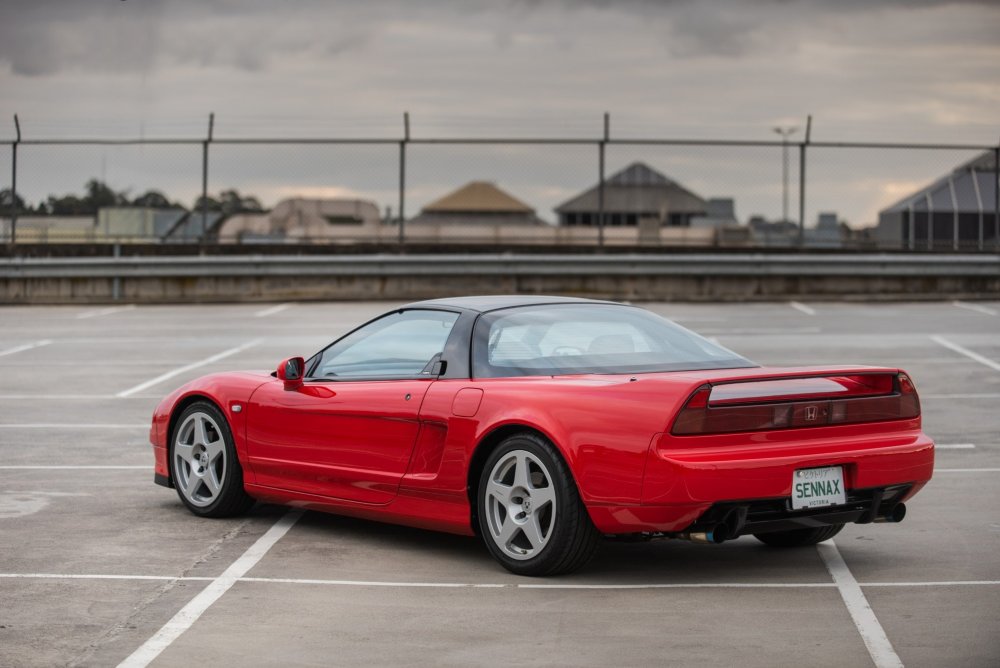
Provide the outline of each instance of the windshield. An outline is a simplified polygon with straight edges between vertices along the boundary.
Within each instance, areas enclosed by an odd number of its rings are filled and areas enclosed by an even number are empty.
[[[639,308],[612,304],[561,304],[519,307],[485,314],[477,322],[474,340],[474,376],[479,377],[497,377],[596,373],[609,374],[747,367],[757,366],[747,359],[661,317]]]

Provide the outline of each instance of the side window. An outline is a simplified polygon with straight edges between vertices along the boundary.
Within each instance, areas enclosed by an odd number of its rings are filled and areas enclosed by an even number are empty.
[[[411,377],[420,375],[437,354],[442,352],[449,335],[458,317],[456,313],[425,310],[408,310],[389,314],[348,335],[323,351],[312,375],[313,378],[351,377],[378,378]]]

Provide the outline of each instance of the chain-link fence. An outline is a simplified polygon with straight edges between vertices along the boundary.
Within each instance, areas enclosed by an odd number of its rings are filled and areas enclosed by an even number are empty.
[[[160,140],[51,140],[23,138],[0,145],[0,234],[9,244],[62,243],[228,244],[362,244],[436,247],[459,246],[773,248],[997,251],[1000,247],[997,164],[1000,146],[810,142],[808,134],[769,141],[615,138],[607,131],[598,137],[513,138],[410,135],[408,127],[399,138],[239,138],[231,136]]]

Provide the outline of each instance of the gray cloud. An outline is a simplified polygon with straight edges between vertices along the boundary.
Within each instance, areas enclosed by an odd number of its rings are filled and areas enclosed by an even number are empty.
[[[403,0],[373,0],[363,3],[304,0],[276,3],[270,0],[204,0],[200,2],[57,0],[0,4],[0,56],[18,76],[47,76],[66,70],[108,72],[149,72],[156,68],[187,64],[260,72],[283,55],[328,59],[361,52],[374,40],[385,36],[389,25],[399,22],[426,21],[446,30],[460,30],[469,23],[486,20],[493,47],[503,50],[516,47],[519,36],[532,35],[538,28],[548,28],[553,15],[563,23],[563,30],[550,35],[566,44],[575,41],[574,25],[599,18],[633,20],[637,32],[656,30],[665,52],[676,58],[718,57],[731,58],[773,50],[793,51],[802,36],[820,38],[831,23],[877,21],[888,12],[920,11],[947,5],[963,5],[939,0],[902,0],[874,3],[863,0],[819,1],[756,0],[747,2],[659,0],[443,0],[416,3]],[[983,2],[993,17],[977,40],[987,44],[1000,28],[1000,4]],[[881,38],[890,43],[897,37],[888,30]],[[609,39],[628,39],[623,35],[611,35]]]

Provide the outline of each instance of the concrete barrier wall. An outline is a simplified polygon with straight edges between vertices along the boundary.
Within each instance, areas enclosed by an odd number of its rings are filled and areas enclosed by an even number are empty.
[[[100,303],[116,301],[153,303],[335,299],[382,299],[403,300],[467,294],[518,293],[544,293],[641,300],[760,300],[798,298],[825,299],[888,299],[1000,298],[1000,255],[876,254],[870,255],[749,253],[743,254],[471,255],[196,256],[99,258],[10,258],[0,263],[0,303]]]

